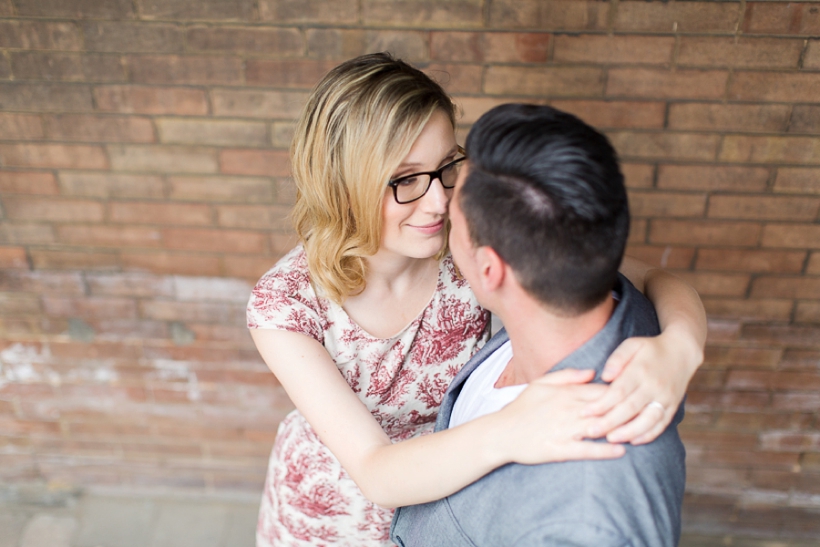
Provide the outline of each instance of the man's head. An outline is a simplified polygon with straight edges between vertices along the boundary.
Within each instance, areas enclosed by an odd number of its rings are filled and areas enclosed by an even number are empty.
[[[466,144],[470,166],[462,171],[451,206],[452,231],[450,243],[454,256],[470,282],[475,286],[469,262],[479,248],[490,247],[513,271],[518,282],[527,293],[552,309],[567,315],[576,315],[592,308],[607,297],[614,284],[625,246],[629,225],[627,198],[615,151],[604,136],[574,116],[547,106],[508,104],[493,108],[479,119],[469,133]]]

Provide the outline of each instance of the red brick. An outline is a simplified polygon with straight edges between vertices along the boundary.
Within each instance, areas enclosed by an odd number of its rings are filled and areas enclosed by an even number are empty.
[[[50,315],[61,317],[102,318],[111,319],[136,317],[136,304],[134,299],[106,297],[94,297],[70,298],[51,296],[43,296],[42,300],[45,311]]]
[[[15,0],[18,16],[48,17],[55,18],[62,17],[66,18],[95,19],[125,19],[134,16],[131,2],[127,0]]]
[[[39,299],[37,295],[31,294],[5,293],[0,293],[0,314],[12,316],[29,315],[40,315],[40,310]]]
[[[483,24],[483,3],[479,0],[455,0],[447,3],[435,2],[421,2],[413,0],[361,0],[361,18],[364,24],[408,26],[427,28],[446,27],[475,27]]]
[[[627,188],[648,188],[654,186],[654,181],[655,169],[653,165],[630,163],[621,162],[621,170],[625,179],[625,184]]]
[[[207,101],[204,91],[196,89],[128,86],[99,86],[94,89],[94,95],[98,109],[104,111],[130,113],[155,114],[197,115],[204,115],[208,113]]]
[[[78,221],[93,222],[99,222],[103,220],[103,206],[99,202],[83,200],[73,200],[35,197],[7,196],[3,200],[8,218],[26,220],[44,220],[52,222],[74,222]]]
[[[56,251],[31,249],[29,253],[32,260],[32,264],[35,269],[55,269],[78,270],[114,270],[119,268],[119,262],[118,257],[115,253],[107,252]]]
[[[139,5],[140,17],[146,19],[166,19],[219,21],[223,20],[236,21],[248,21],[253,18],[254,4],[251,0],[235,0],[228,2],[221,0],[140,0]]]
[[[794,105],[792,108],[792,113],[788,129],[788,133],[800,133],[815,134],[820,133],[820,105]]]
[[[160,142],[176,144],[196,144],[222,146],[243,146],[266,145],[268,140],[266,126],[263,122],[223,120],[203,120],[168,118],[160,118],[155,120],[157,127]]]
[[[151,23],[109,22],[90,21],[83,24],[83,32],[85,39],[85,49],[89,51],[114,52],[166,53],[180,52],[183,48],[183,37],[180,27],[176,25],[163,23],[155,24]]]
[[[769,174],[769,169],[762,167],[742,167],[711,165],[661,165],[658,169],[658,187],[668,189],[744,191],[757,192],[765,190]]]
[[[769,224],[764,227],[763,233],[762,246],[767,247],[802,248],[820,248],[820,226],[814,225],[786,224]]]
[[[699,249],[696,268],[706,270],[724,270],[750,272],[795,273],[801,273],[806,257],[806,253],[797,251],[777,251],[726,249]]]
[[[22,247],[14,247],[0,246],[0,269],[12,268],[13,269],[28,269],[28,262],[26,256],[26,250]]]
[[[454,62],[484,62],[489,48],[486,43],[487,39],[490,35],[478,32],[432,32],[430,39],[430,58],[437,61]]]
[[[653,133],[624,131],[608,132],[609,138],[621,157],[628,158],[654,159],[697,160],[710,160],[714,159],[719,143],[719,137],[715,135],[688,133]]]
[[[627,242],[628,245],[641,245],[647,243],[648,220],[642,219],[636,219],[632,218],[630,224],[630,230]]]
[[[13,83],[0,83],[0,110],[8,110],[42,112],[80,112],[93,110],[90,87],[82,85],[59,84],[41,83]]]
[[[677,269],[690,269],[695,253],[695,249],[683,247],[659,246],[634,246],[627,246],[626,255],[636,258],[653,266],[664,268]]]
[[[359,2],[355,0],[338,0],[331,2],[320,0],[259,0],[259,14],[262,21],[274,21],[278,23],[328,23],[336,25],[359,23]]]
[[[10,61],[8,57],[4,56],[0,58],[0,80],[9,80],[13,78],[12,70]]]
[[[271,91],[235,89],[218,89],[210,91],[214,115],[219,116],[282,119],[295,119],[307,100],[307,93],[298,91]]]
[[[415,31],[391,31],[369,30],[364,33],[364,46],[366,51],[388,51],[397,57],[413,63],[429,62],[428,45],[429,40],[427,32]]]
[[[87,274],[85,278],[88,284],[91,296],[123,296],[146,297],[174,297],[173,280],[169,277],[161,277],[139,273],[118,273],[116,274]]]
[[[181,229],[168,229],[164,231],[165,246],[169,249],[180,250],[219,252],[256,253],[265,252],[267,246],[264,235],[258,232],[231,230]]]
[[[630,64],[671,64],[675,39],[670,37],[615,35],[559,35],[555,37],[553,57],[556,62],[580,62]]]
[[[269,230],[288,230],[291,226],[289,217],[290,207],[246,205],[217,206],[217,222],[219,226],[234,228]]]
[[[677,57],[677,63],[684,66],[689,65],[704,67],[761,68],[797,68],[803,48],[803,41],[777,38],[692,37],[681,37]]]
[[[74,295],[81,296],[85,294],[85,286],[81,275],[77,272],[14,271],[14,272],[7,271],[0,275],[0,290],[16,292],[27,292],[43,294],[49,294]]]
[[[63,115],[62,115],[46,117],[46,131],[50,140],[90,142],[155,142],[154,130],[150,120],[145,118],[118,116]]]
[[[365,31],[361,29],[333,29],[319,28],[317,29],[307,29],[306,33],[307,43],[307,57],[313,59],[334,59],[340,61],[352,58],[365,53]]]
[[[550,103],[554,107],[571,113],[582,119],[587,123],[598,128],[660,128],[664,127],[665,109],[665,103],[661,102],[637,101],[591,101],[557,100]]]
[[[0,47],[14,49],[78,51],[83,49],[83,39],[80,30],[76,24],[69,22],[52,22],[24,20],[6,20],[0,22]]]
[[[53,243],[54,239],[53,231],[51,226],[46,224],[14,223],[0,223],[0,242],[5,244],[28,245],[37,245]]]
[[[116,174],[104,172],[86,172],[66,171],[59,173],[59,180],[60,190],[63,195],[103,198],[162,198],[164,194],[164,185],[160,176]]]
[[[169,177],[168,182],[170,186],[170,199],[192,201],[227,202],[269,203],[273,201],[274,193],[274,186],[269,179],[252,177],[190,177]]]
[[[820,210],[820,198],[760,196],[717,195],[710,197],[709,204],[708,217],[715,218],[808,221],[814,220]]]
[[[173,225],[208,225],[212,223],[212,212],[209,206],[201,204],[185,204],[138,202],[117,202],[109,204],[109,218],[111,222],[119,223]]]
[[[145,271],[160,274],[201,275],[213,276],[220,274],[219,257],[186,253],[176,253],[162,252],[156,253],[138,252],[129,250],[122,253],[121,260],[124,269],[135,271]]]
[[[718,245],[741,246],[755,246],[760,239],[761,227],[758,223],[742,222],[699,221],[670,220],[653,220],[651,224],[650,241],[654,243],[660,243],[713,246]]]
[[[754,431],[777,429],[801,429],[810,426],[812,415],[804,413],[779,413],[773,414],[760,412],[754,413],[747,413],[723,412],[717,420],[716,426],[721,429],[742,429]],[[783,454],[769,454],[776,463],[780,464],[784,462],[797,463],[797,458],[782,458]]]
[[[770,398],[769,393],[755,392],[729,392],[725,393],[715,392],[706,392],[690,391],[687,395],[687,408],[698,410],[726,409],[758,411],[768,405]]]
[[[798,302],[795,313],[795,321],[799,323],[820,323],[820,302],[812,301],[807,301],[803,302]]]
[[[798,465],[799,458],[799,454],[791,454],[771,452],[751,451],[724,451],[708,451],[703,458],[704,463],[731,465],[737,467],[753,466],[759,468],[763,467],[770,468],[776,468],[791,469]],[[754,418],[756,414],[734,414],[734,416],[738,416]]]
[[[820,374],[804,372],[779,372],[731,370],[729,374],[727,386],[732,389],[749,390],[801,391],[816,391],[820,386]]]
[[[228,174],[274,176],[288,176],[290,170],[288,153],[284,151],[270,150],[235,149],[221,151],[219,156],[220,172]]]
[[[820,343],[820,328],[796,326],[770,325],[745,325],[742,330],[743,337],[760,343],[773,344],[781,344],[791,346],[795,348],[802,347],[817,347]]]
[[[752,368],[775,369],[780,361],[784,351],[777,349],[739,347],[719,346],[707,345],[705,351],[704,366],[711,367],[731,368],[736,367]]]
[[[486,69],[485,80],[483,89],[485,93],[498,95],[503,94],[547,96],[575,96],[600,97],[603,92],[604,80],[602,70],[598,68],[588,67],[574,67],[554,66],[533,68],[521,67],[491,66]]]
[[[787,3],[765,2],[754,2],[747,5],[743,20],[743,32],[748,33],[787,34],[806,34],[813,19],[805,8],[812,3]]]
[[[482,88],[483,70],[481,66],[473,65],[442,63],[430,63],[424,68],[423,72],[441,85],[449,94],[466,93],[475,93]]]
[[[44,137],[42,122],[40,116],[25,114],[6,114],[0,113],[0,132],[3,136],[4,140],[38,140]]]
[[[158,230],[151,228],[128,226],[107,226],[67,225],[57,227],[58,240],[64,243],[72,245],[85,245],[109,247],[157,247],[161,245],[161,234]]]
[[[299,241],[298,237],[290,230],[286,233],[274,233],[270,234],[271,248],[274,253],[279,256],[284,255],[295,247]]]
[[[629,205],[631,214],[638,217],[703,217],[706,205],[706,194],[671,193],[652,191],[629,191]]]
[[[228,304],[220,302],[179,302],[163,300],[141,301],[140,308],[142,317],[165,321],[172,321],[231,324],[244,326],[245,320],[245,310],[233,304]]]
[[[140,171],[170,173],[209,173],[217,171],[217,162],[214,152],[208,149],[192,147],[161,145],[108,145],[108,151],[112,169],[116,171]]]
[[[127,80],[121,57],[115,55],[41,52],[22,52],[11,54],[11,65],[16,80],[92,81],[97,82],[122,82]]]
[[[730,318],[753,321],[790,321],[792,314],[793,300],[759,299],[739,299],[703,298],[703,304],[709,317]]]
[[[308,89],[316,85],[325,74],[337,64],[331,61],[309,60],[265,60],[251,59],[246,62],[246,82],[251,85],[264,85],[287,88],[301,88]]]
[[[518,32],[514,33],[483,33],[485,51],[484,56],[485,60],[491,62],[510,62],[543,63],[548,60],[552,35],[544,33],[529,33]]]
[[[295,28],[245,27],[236,26],[226,27],[215,27],[195,26],[187,28],[186,35],[186,46],[191,51],[219,51],[261,53],[267,56],[274,55],[278,57],[293,57],[302,55],[304,48],[303,40],[299,30]]]
[[[806,194],[820,194],[820,169],[816,168],[796,168],[780,167],[777,171],[777,175],[774,186],[774,192]]]
[[[733,33],[741,15],[739,2],[688,2],[660,3],[637,1],[623,1],[618,4],[614,25],[616,30],[626,31],[674,32],[683,33],[698,32]]]
[[[99,169],[108,169],[108,161],[101,147],[94,146],[52,144],[2,144],[0,148],[0,161],[5,166],[11,166],[45,168]]]
[[[782,370],[812,370],[810,371],[820,370],[820,351],[797,349],[787,349],[781,362],[779,368]]]
[[[776,409],[814,412],[820,404],[820,393],[774,393],[772,401],[772,407]]]
[[[807,274],[816,275],[820,275],[820,252],[813,252],[810,256],[806,271]]]
[[[729,131],[752,132],[781,132],[786,125],[790,110],[787,105],[756,105],[734,104],[690,103],[677,103],[670,105],[668,126],[672,129],[702,130],[724,132]]]
[[[752,288],[752,296],[782,298],[820,299],[820,278],[794,277],[780,277],[769,276],[765,277],[759,277],[754,280]]]
[[[808,47],[803,60],[803,68],[815,69],[820,68],[820,42],[813,40],[808,42]]]
[[[59,193],[54,175],[48,172],[22,171],[0,171],[0,193],[42,194],[55,194]]]
[[[768,72],[735,72],[729,85],[728,100],[781,102],[815,102],[820,90],[820,73]]]
[[[136,83],[155,84],[170,84],[235,85],[241,83],[242,62],[239,58],[231,57],[197,56],[181,56],[169,55],[165,56],[149,55],[142,56],[129,56],[127,60],[131,81]]]
[[[274,265],[275,260],[270,257],[256,257],[237,255],[232,255],[224,258],[223,262],[225,274],[232,277],[244,278],[255,282],[257,280]]]
[[[722,388],[725,380],[726,371],[700,368],[690,381],[689,387],[692,389],[703,390],[718,390]],[[693,424],[689,422],[688,426],[692,426]],[[689,417],[687,416],[687,422]]]
[[[689,444],[706,446],[713,449],[754,449],[757,445],[757,435],[749,433],[737,433],[721,431],[692,431],[681,432],[681,437],[685,444]]]
[[[610,4],[592,1],[554,2],[544,2],[537,0],[499,0],[490,3],[489,23],[492,28],[530,28],[546,30],[602,30],[607,28],[610,11]]]
[[[724,139],[719,158],[722,161],[744,163],[787,163],[820,164],[820,138],[814,137],[786,137],[727,135]]]
[[[653,99],[670,98],[699,99],[723,99],[728,79],[728,72],[719,70],[677,69],[673,71],[665,69],[637,68],[613,68],[608,71],[608,77],[606,87],[606,96],[614,97],[647,98]]]
[[[692,272],[677,272],[677,275],[694,287],[700,295],[707,296],[742,296],[746,294],[750,279],[750,275],[740,274],[727,274]]]

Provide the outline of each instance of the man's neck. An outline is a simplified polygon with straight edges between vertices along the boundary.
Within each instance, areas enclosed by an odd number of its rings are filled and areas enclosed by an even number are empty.
[[[602,302],[592,309],[579,315],[570,317],[560,315],[548,309],[527,295],[517,304],[497,313],[504,324],[511,341],[514,356],[497,381],[494,387],[503,387],[527,383],[545,374],[602,330],[611,316],[616,304],[615,299],[610,295]]]

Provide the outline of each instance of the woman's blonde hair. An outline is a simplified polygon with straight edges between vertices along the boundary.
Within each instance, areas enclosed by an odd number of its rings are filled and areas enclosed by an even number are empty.
[[[361,56],[341,64],[329,72],[312,92],[297,124],[291,150],[292,173],[297,187],[296,203],[292,214],[296,231],[304,245],[312,282],[324,291],[325,295],[341,305],[347,296],[360,293],[365,287],[366,257],[377,253],[381,241],[382,207],[388,180],[405,157],[432,114],[440,108],[455,126],[455,107],[442,87],[420,71],[386,53]]]

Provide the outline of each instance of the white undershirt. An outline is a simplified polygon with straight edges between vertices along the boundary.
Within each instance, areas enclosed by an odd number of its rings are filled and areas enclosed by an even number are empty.
[[[455,403],[450,419],[449,427],[457,426],[482,416],[499,410],[511,402],[526,388],[526,384],[497,388],[493,387],[513,356],[511,342],[507,341],[497,349],[482,363],[475,369],[465,383]]]

